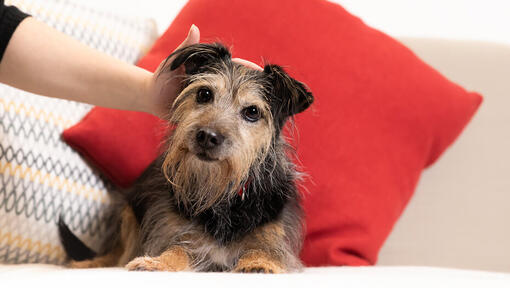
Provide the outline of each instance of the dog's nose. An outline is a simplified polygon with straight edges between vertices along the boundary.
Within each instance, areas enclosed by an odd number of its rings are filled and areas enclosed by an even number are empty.
[[[215,131],[210,129],[205,128],[199,130],[196,135],[196,140],[198,145],[202,148],[207,149],[211,149],[218,146],[222,144],[224,140],[224,136],[219,133]]]

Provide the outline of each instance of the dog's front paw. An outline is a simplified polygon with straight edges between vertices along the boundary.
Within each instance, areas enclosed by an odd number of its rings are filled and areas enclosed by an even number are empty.
[[[180,271],[189,270],[188,262],[181,259],[174,253],[165,253],[158,257],[147,257],[149,256],[142,257],[138,257],[129,262],[125,267],[131,271],[166,271],[175,272]]]
[[[157,259],[159,258],[147,257],[137,257],[128,263],[125,267],[126,268],[130,271],[164,271],[162,263]]]
[[[274,268],[270,265],[250,265],[252,266],[244,267],[236,267],[234,271],[234,272],[239,273],[260,273],[273,274],[284,273],[284,271],[283,270],[279,270],[279,268]]]
[[[268,257],[262,253],[250,253],[250,254],[243,256],[239,261],[237,265],[232,272],[241,273],[285,273],[285,270],[280,263]]]

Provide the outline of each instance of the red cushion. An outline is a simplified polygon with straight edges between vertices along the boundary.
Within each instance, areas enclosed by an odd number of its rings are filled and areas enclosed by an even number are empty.
[[[96,165],[116,184],[122,187],[129,187],[153,160],[158,156],[160,151],[159,147],[165,134],[162,128],[165,126],[163,121],[156,117],[146,113],[125,111],[99,107],[94,107],[80,122],[64,131],[62,136],[67,143]]]
[[[420,60],[406,47],[384,34],[371,28],[336,4],[320,0],[297,1],[293,0],[247,0],[243,1],[215,0],[192,0],[184,8],[169,28],[139,65],[152,71],[184,37],[192,23],[201,28],[203,42],[221,41],[231,47],[234,55],[262,64],[260,59],[285,66],[292,76],[308,84],[317,99],[311,109],[298,116],[296,120],[299,131],[298,152],[302,165],[309,176],[304,183],[307,191],[303,204],[305,209],[307,230],[302,258],[307,265],[363,265],[376,263],[378,251],[413,193],[422,170],[435,161],[454,140],[468,122],[481,102],[481,95],[470,93],[448,80]],[[124,112],[96,108],[86,119],[63,134],[66,140],[88,156],[119,184],[130,184],[156,155],[158,138],[152,133],[158,121],[140,113]]]

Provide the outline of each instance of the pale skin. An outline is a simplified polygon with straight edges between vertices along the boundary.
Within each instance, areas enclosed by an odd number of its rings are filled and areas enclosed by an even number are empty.
[[[118,109],[147,112],[160,117],[166,117],[172,102],[181,91],[181,80],[184,72],[182,67],[159,77],[157,71],[153,73],[101,53],[61,33],[29,16],[22,21],[12,36],[0,64],[0,82],[30,92],[51,97],[88,103],[94,105]],[[197,26],[192,25],[186,38],[176,49],[198,43],[200,39],[200,32]],[[256,70],[263,70],[257,64],[237,58],[233,60]]]

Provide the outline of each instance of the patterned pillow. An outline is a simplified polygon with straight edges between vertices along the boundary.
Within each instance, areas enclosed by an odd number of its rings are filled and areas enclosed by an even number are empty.
[[[92,107],[86,104],[42,97],[0,84],[0,263],[48,263],[59,264],[64,262],[65,256],[58,239],[56,224],[61,213],[72,230],[94,248],[99,239],[98,235],[105,228],[101,225],[105,209],[110,202],[107,192],[113,187],[96,170],[88,166],[83,159],[60,139],[61,131],[79,121]],[[92,47],[129,63],[135,63],[148,49],[157,36],[155,24],[153,20],[122,17],[108,12],[94,10],[71,0],[7,0],[6,5],[14,5],[34,17]]]

